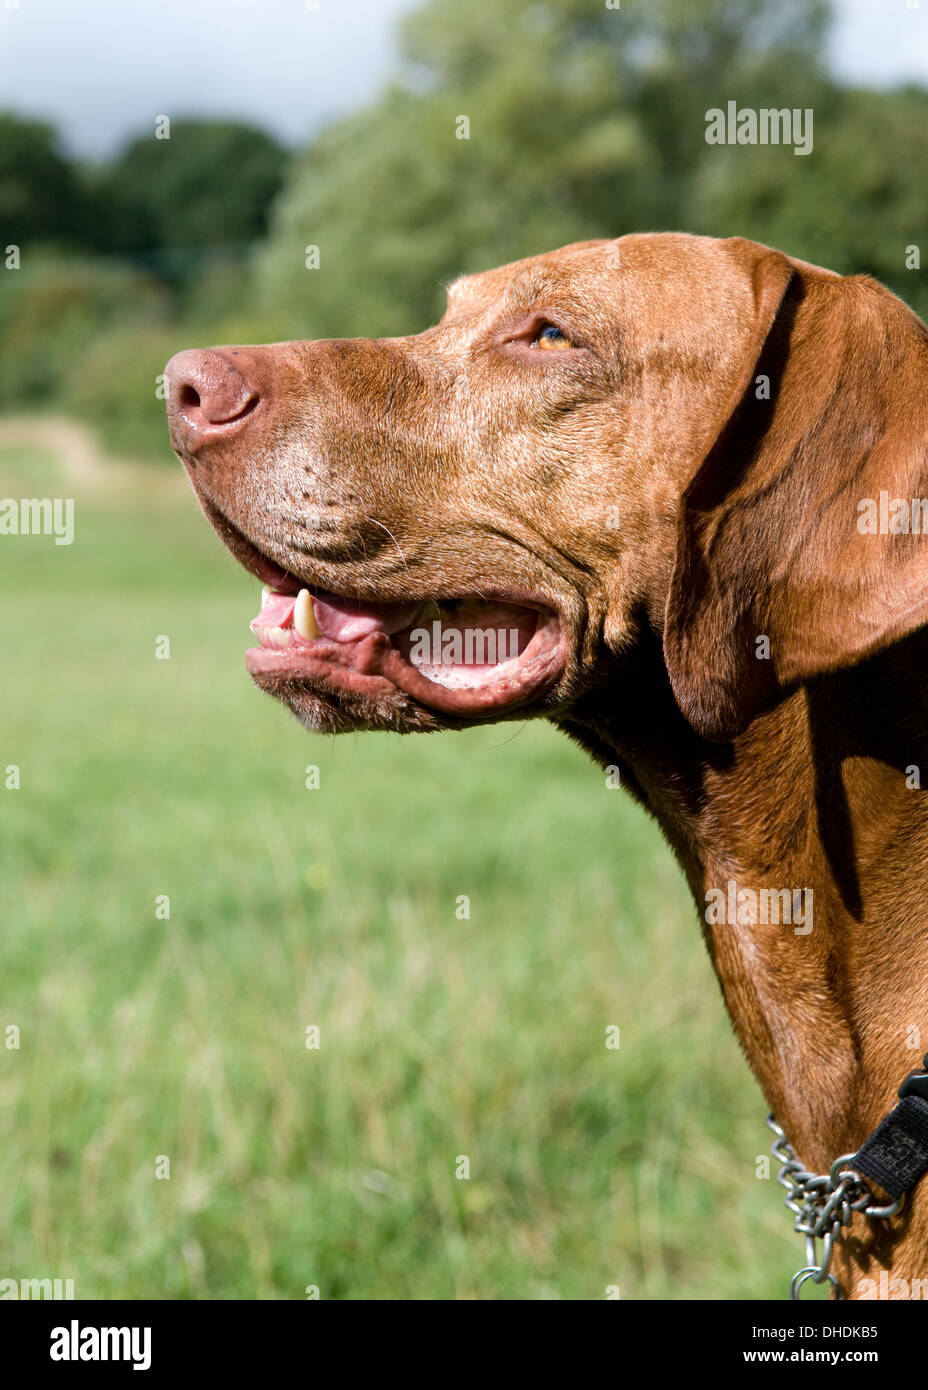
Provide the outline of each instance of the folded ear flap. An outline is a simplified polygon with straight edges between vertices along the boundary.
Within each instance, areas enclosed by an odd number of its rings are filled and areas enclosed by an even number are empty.
[[[717,432],[682,496],[678,517],[677,552],[665,617],[664,654],[676,700],[693,727],[707,738],[728,741],[791,686],[866,657],[928,621],[928,407],[928,330],[893,294],[867,278],[841,278],[757,247],[753,266],[756,318],[736,391],[720,408]]]

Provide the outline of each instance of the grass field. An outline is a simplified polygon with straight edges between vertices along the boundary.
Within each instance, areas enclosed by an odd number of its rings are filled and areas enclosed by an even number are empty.
[[[324,1299],[602,1299],[617,1284],[623,1299],[781,1298],[802,1254],[774,1182],[755,1177],[757,1156],[768,1151],[764,1104],[733,1041],[680,874],[654,826],[567,741],[546,726],[505,725],[457,735],[314,737],[253,688],[242,663],[259,587],[224,554],[186,491],[156,468],[134,470],[107,487],[63,476],[60,459],[27,441],[0,449],[0,496],[75,496],[77,537],[69,548],[44,537],[0,537],[3,643],[1,768],[20,767],[20,789],[0,788],[3,919],[0,982],[1,1278],[74,1277],[78,1298],[302,1298],[312,1284]],[[470,896],[470,920],[457,920],[456,898]],[[606,1050],[607,1026],[620,1027],[620,1049]],[[319,766],[319,789],[305,787],[307,765]],[[156,660],[156,639],[167,636],[171,659]],[[306,1028],[316,1025],[321,1046],[306,1048]]]

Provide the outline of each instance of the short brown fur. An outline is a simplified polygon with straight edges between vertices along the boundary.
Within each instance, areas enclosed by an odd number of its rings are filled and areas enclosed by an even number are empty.
[[[860,534],[857,505],[861,498],[926,496],[926,328],[898,299],[866,277],[840,277],[750,242],[659,234],[580,244],[456,282],[442,323],[412,338],[294,343],[222,351],[260,390],[263,412],[216,444],[189,448],[172,401],[175,439],[206,513],[236,552],[243,536],[291,574],[336,592],[381,601],[483,591],[498,577],[556,608],[567,636],[567,663],[552,688],[504,717],[547,716],[605,765],[619,764],[628,788],[655,815],[687,875],[734,1028],[768,1101],[805,1164],[819,1172],[859,1144],[893,1103],[901,1077],[913,1066],[912,1029],[928,1047],[928,911],[920,875],[928,854],[928,809],[909,769],[928,770],[927,536]],[[928,1178],[897,1220],[878,1229],[859,1219],[837,1271],[852,1295],[883,1268],[911,1279],[928,1278]],[[461,723],[384,686],[353,696],[265,682],[311,727],[452,728]],[[781,925],[708,925],[705,892],[732,881],[755,888],[812,888],[815,926],[802,936]],[[506,337],[535,314],[551,315],[580,348],[530,359]]]

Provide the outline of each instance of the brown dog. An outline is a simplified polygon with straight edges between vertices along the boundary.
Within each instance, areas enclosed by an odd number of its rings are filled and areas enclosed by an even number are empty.
[[[926,494],[927,330],[899,300],[869,278],[843,278],[751,242],[662,234],[583,243],[456,282],[440,324],[412,338],[291,343],[179,353],[167,367],[171,436],[208,518],[239,560],[269,585],[248,665],[256,681],[315,729],[432,729],[525,716],[547,716],[610,767],[658,819],[690,882],[730,1016],[769,1103],[805,1164],[818,1173],[858,1146],[894,1102],[897,1085],[928,1044],[928,922],[920,873],[928,847],[928,817],[919,778],[928,771],[928,700],[922,690],[928,615],[928,516],[912,500]],[[928,1178],[896,1219],[876,1224],[859,1216],[835,1266],[847,1291],[869,1297],[881,1269],[911,1280],[928,1278]]]

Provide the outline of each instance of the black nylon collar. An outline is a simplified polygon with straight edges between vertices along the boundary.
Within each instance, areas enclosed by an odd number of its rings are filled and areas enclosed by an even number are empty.
[[[910,1072],[899,1088],[899,1103],[885,1117],[850,1161],[849,1166],[884,1189],[895,1200],[911,1192],[928,1170],[928,1053],[920,1068]]]

